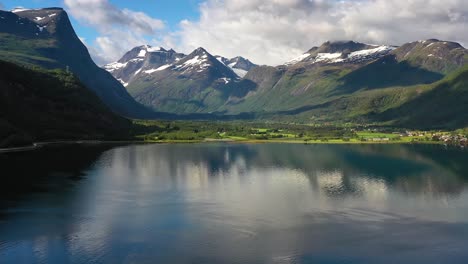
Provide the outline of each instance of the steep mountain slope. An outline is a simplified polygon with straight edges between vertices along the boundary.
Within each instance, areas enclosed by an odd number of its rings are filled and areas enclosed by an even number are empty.
[[[96,139],[125,137],[131,125],[130,121],[118,116],[110,111],[95,94],[88,90],[74,75],[60,70],[48,71],[37,68],[27,68],[8,62],[0,61],[0,147],[5,147],[24,144],[29,142],[41,140],[90,139]]]
[[[396,87],[363,91],[339,97],[321,104],[317,104],[278,113],[264,115],[264,118],[271,118],[283,121],[294,119],[303,122],[332,123],[342,123],[349,122],[357,124],[384,124],[388,126],[411,128],[435,129],[446,128],[463,128],[468,126],[468,81],[468,69],[467,66],[435,83],[427,85],[418,85],[403,87]]]
[[[449,76],[440,82],[433,84],[427,92],[421,94],[414,99],[406,102],[399,106],[388,110],[373,118],[380,121],[391,121],[395,125],[399,126],[423,128],[459,128],[468,127],[468,67],[464,67],[459,71]]]
[[[65,11],[60,8],[45,8],[47,9],[23,10],[16,10],[12,12],[0,11],[0,58],[9,61],[30,65],[35,65],[50,69],[60,68],[69,70],[76,74],[83,84],[99,96],[103,102],[116,112],[125,116],[140,117],[149,114],[148,110],[136,102],[127,92],[124,87],[107,72],[96,65],[92,60],[86,48],[78,38]]]

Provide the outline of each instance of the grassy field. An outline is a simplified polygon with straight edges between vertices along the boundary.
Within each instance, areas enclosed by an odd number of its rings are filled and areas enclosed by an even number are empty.
[[[134,121],[137,128],[134,131],[137,139],[147,142],[174,143],[215,142],[237,142],[260,143],[274,142],[283,143],[322,144],[371,144],[410,143],[441,143],[433,138],[436,133],[441,135],[450,133],[439,131],[413,131],[409,132],[405,130],[383,128],[369,129],[364,129],[345,127],[337,127],[291,124],[267,123],[232,122],[213,122],[191,121]]]

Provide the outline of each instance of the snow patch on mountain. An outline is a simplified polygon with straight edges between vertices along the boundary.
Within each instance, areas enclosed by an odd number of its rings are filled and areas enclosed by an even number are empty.
[[[285,65],[292,65],[302,61],[312,55],[310,53],[306,53],[304,54],[303,54],[299,56],[292,60],[288,61]]]
[[[28,9],[20,7],[16,7],[18,8],[13,8],[15,9],[11,10],[12,13],[16,13],[25,11],[36,10],[40,10],[38,9]]]
[[[242,78],[245,77],[248,72],[248,71],[242,69],[232,68],[232,69],[236,75]]]
[[[112,72],[119,69],[123,68],[127,66],[128,62],[124,63],[114,62],[115,63],[111,63],[104,66],[104,69],[110,72]]]
[[[141,50],[140,51],[138,55],[139,58],[144,58],[146,56],[147,50],[143,49]]]
[[[303,63],[308,62],[313,64],[318,63],[356,63],[364,61],[376,59],[382,57],[390,52],[396,48],[391,46],[386,46],[368,45],[373,48],[370,48],[356,51],[349,53],[344,52],[326,53],[317,53],[314,58],[312,53],[306,53],[286,63],[285,65],[288,66],[294,65],[298,63]]]
[[[129,86],[128,85],[128,83],[127,83],[121,79],[118,79],[119,82],[125,87]]]
[[[316,57],[314,61],[314,63],[316,63],[326,61],[334,63],[335,62],[339,62],[344,61],[340,58],[342,57],[342,53],[319,53]]]
[[[149,46],[147,49],[147,51],[151,53],[154,52],[161,52],[166,51],[161,47],[153,47]]]
[[[350,60],[364,58],[378,54],[387,53],[395,49],[394,47],[386,46],[378,46],[378,47],[371,49],[364,50],[353,52],[349,54],[348,59],[352,59]]]
[[[220,62],[226,66],[228,66],[239,78],[243,78],[251,68],[257,66],[248,60],[241,57],[237,57],[230,59],[218,55],[214,57]]]
[[[149,74],[151,74],[158,71],[162,71],[171,67],[173,65],[171,64],[167,64],[169,65],[164,65],[160,67],[155,69],[145,70],[144,73]]]
[[[174,68],[177,70],[182,70],[187,71],[196,68],[198,69],[198,72],[201,72],[210,66],[209,62],[208,64],[207,61],[208,56],[205,54],[201,56],[198,55],[186,61],[180,65],[178,65]]]
[[[231,79],[230,78],[222,77],[224,78],[220,78],[220,80],[224,81],[224,84],[226,84],[230,83]]]

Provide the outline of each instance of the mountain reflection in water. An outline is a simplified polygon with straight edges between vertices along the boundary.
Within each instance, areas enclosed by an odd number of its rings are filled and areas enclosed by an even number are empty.
[[[406,145],[372,145],[196,144],[192,145],[141,145],[118,147],[105,146],[56,148],[27,153],[17,153],[0,156],[3,179],[0,219],[0,263],[264,263],[466,263],[468,256],[465,248],[468,237],[467,151],[438,146]]]

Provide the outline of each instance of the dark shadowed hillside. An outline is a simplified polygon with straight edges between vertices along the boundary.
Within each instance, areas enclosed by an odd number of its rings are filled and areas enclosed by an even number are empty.
[[[58,70],[49,71],[36,68],[27,68],[7,62],[0,61],[0,147],[4,147],[25,144],[35,141],[81,139],[109,139],[126,137],[131,125],[129,121],[113,113],[102,103],[100,99],[85,87],[73,74]]]

